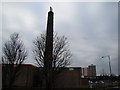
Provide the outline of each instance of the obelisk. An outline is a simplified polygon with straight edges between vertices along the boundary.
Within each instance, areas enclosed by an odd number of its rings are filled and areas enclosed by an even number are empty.
[[[46,78],[46,88],[50,88],[50,85],[52,77],[52,67],[53,55],[52,57],[53,53],[53,16],[54,14],[51,7],[50,6],[50,11],[48,13],[47,27],[46,34],[46,41],[45,46],[44,61],[44,66]]]
[[[50,11],[48,13],[47,28],[46,33],[46,42],[45,47],[44,60],[44,67],[47,69],[52,67],[52,62],[53,56],[52,58],[53,46],[53,14],[52,9],[50,6]]]

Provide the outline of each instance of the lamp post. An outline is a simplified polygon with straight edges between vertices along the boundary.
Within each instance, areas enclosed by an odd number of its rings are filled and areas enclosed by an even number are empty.
[[[110,74],[111,76],[111,65],[110,60],[110,56],[104,56],[100,57],[103,58],[107,57],[109,61],[109,64]]]

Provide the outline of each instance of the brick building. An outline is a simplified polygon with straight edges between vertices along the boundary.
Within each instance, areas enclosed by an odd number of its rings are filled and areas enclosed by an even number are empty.
[[[15,79],[14,84],[13,86],[16,87],[43,87],[44,89],[44,82],[43,78],[44,78],[42,73],[41,70],[42,68],[37,67],[29,64],[23,64],[21,67],[21,68],[18,75]],[[55,82],[54,87],[57,88],[79,88],[84,85],[87,84],[88,84],[88,82],[84,80],[82,79],[84,78],[81,78],[82,73],[81,72],[81,67],[65,67],[61,73],[59,74],[55,80]],[[3,85],[2,85],[3,87],[7,87],[7,84],[6,86],[4,85],[4,81],[8,82],[7,81],[7,78],[2,77],[4,78],[2,78]],[[1,72],[5,72],[4,71],[6,67],[6,65],[3,65],[2,67],[3,71]],[[4,76],[5,76],[4,74],[6,73],[3,73],[3,77]]]
[[[92,65],[90,65],[87,67],[82,68],[82,71],[81,69],[82,73],[82,76],[96,76],[96,65],[90,64]]]
[[[96,76],[96,66],[92,64],[88,66],[88,76]]]
[[[95,65],[91,65],[89,66],[87,67],[89,68],[73,67],[65,67],[62,72],[58,75],[56,80],[55,81],[54,87],[57,88],[79,88],[83,85],[87,84],[89,83],[82,78],[80,77],[84,74],[86,76],[92,76],[96,75],[95,69],[96,69]],[[14,86],[17,87],[39,87],[44,86],[44,83],[42,74],[41,69],[43,69],[29,64],[23,64],[19,72],[20,72],[19,76],[15,78]],[[3,71],[3,73],[5,68],[6,66],[7,65],[3,65]],[[4,72],[3,74],[6,74]],[[5,80],[5,78],[2,79]],[[4,76],[6,75],[3,75]],[[6,80],[7,82],[7,79]],[[4,85],[3,86],[4,88]]]

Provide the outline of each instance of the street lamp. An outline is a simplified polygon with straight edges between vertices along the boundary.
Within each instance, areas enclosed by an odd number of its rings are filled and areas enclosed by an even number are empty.
[[[109,64],[110,74],[111,76],[111,65],[110,60],[110,56],[104,56],[100,57],[103,58],[107,57],[109,61]]]

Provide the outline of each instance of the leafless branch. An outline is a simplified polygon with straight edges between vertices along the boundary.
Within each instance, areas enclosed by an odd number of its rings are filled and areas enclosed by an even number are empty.
[[[22,63],[23,63],[27,56],[27,52],[24,47],[23,43],[19,38],[19,34],[15,33],[10,36],[10,40],[9,40],[4,44],[3,48],[2,63],[2,64],[6,65],[6,69],[5,72],[3,72],[6,77],[10,77],[5,79],[7,79],[7,82],[9,82],[9,86],[11,86],[13,83],[17,73],[19,70]]]
[[[55,32],[53,40],[53,65],[51,65],[55,68],[62,67],[64,67],[70,64],[70,60],[71,54],[68,47],[68,42],[66,37],[64,36],[58,36]],[[42,33],[39,37],[38,36],[34,42],[33,42],[35,47],[33,53],[34,51],[35,57],[35,59],[40,67],[42,66],[43,68],[44,64],[44,60],[43,62],[44,58],[45,44],[46,36],[45,38],[45,33]]]

